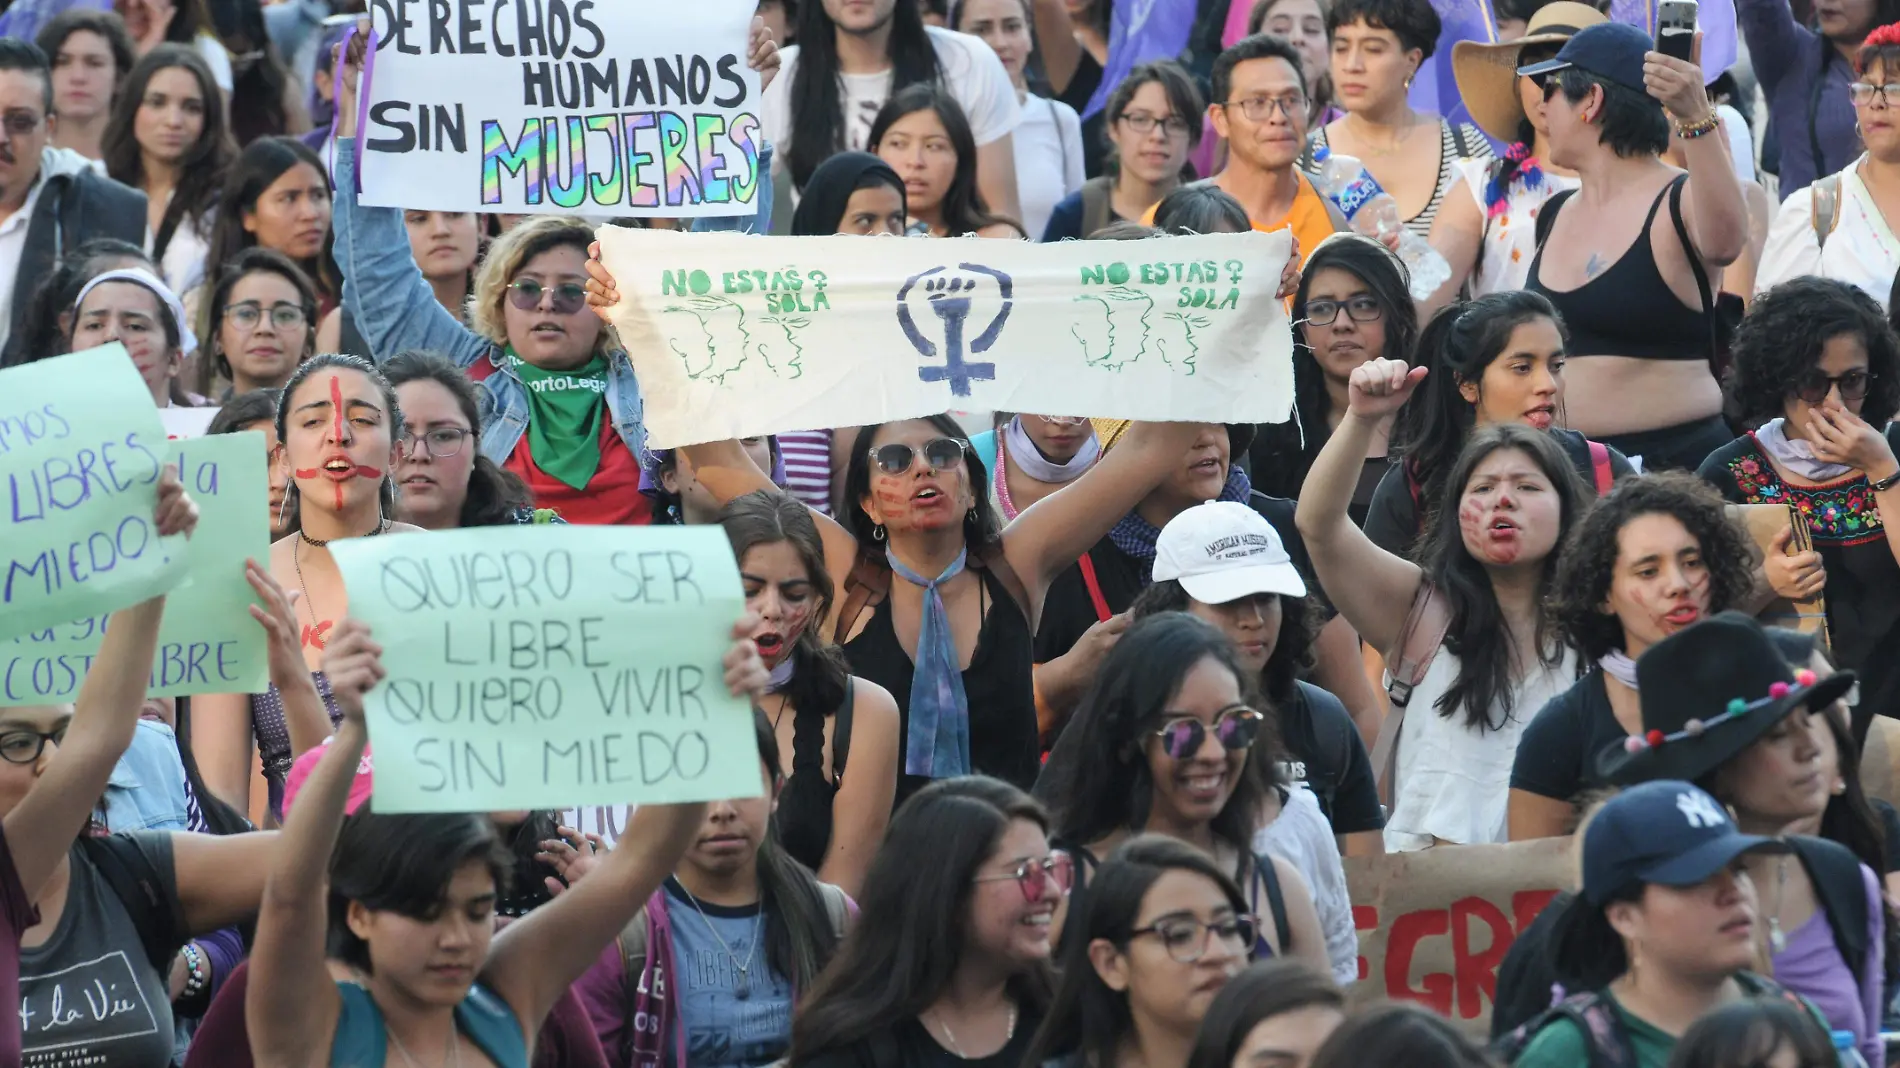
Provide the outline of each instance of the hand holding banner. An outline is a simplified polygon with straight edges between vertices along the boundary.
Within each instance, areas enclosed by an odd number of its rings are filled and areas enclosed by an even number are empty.
[[[1275,422],[1287,419],[1292,401],[1291,335],[1277,290],[1292,238],[1285,232],[1046,244],[981,239],[909,240],[691,234],[603,226],[598,232],[601,258],[621,295],[612,317],[642,385],[650,444],[657,448],[820,427],[874,423],[959,409],[1201,422]]]
[[[166,436],[146,386],[123,346],[116,344],[0,371],[0,484],[5,494],[5,512],[0,514],[0,641],[136,604],[175,588],[185,577],[187,554],[183,536],[159,538],[153,520],[158,481],[167,449]]]
[[[718,528],[523,527],[347,539],[330,545],[348,590],[351,617],[370,625],[388,675],[367,697],[365,712],[377,763],[376,805],[379,812],[455,812],[694,801],[756,796],[761,784],[750,704],[727,693],[722,664],[732,625],[744,612],[744,595],[729,545]]]

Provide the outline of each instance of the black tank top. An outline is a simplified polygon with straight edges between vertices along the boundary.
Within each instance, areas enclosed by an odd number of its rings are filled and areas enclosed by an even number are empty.
[[[842,782],[849,749],[855,681],[847,676],[843,700],[835,713],[794,708],[792,773],[781,789],[776,817],[779,826],[780,843],[787,853],[815,872],[819,870],[827,853],[833,827],[833,802]],[[824,775],[825,721],[835,716],[830,779]]]
[[[1000,778],[1028,791],[1039,769],[1037,724],[1033,685],[1033,637],[1022,610],[994,573],[972,561],[970,567],[979,577],[987,604],[971,664],[962,674],[969,711],[970,748],[972,771]],[[863,631],[842,646],[854,674],[887,688],[897,701],[900,717],[900,772],[895,802],[900,803],[932,780],[902,773],[901,759],[906,750],[914,663],[897,639],[892,622],[889,595],[877,604]]]
[[[1572,191],[1561,192],[1546,203],[1537,222],[1540,239],[1524,288],[1545,295],[1558,310],[1571,337],[1569,351],[1582,355],[1611,355],[1661,360],[1708,360],[1711,328],[1706,313],[1683,306],[1657,267],[1650,229],[1665,198],[1669,199],[1671,216],[1681,232],[1680,195],[1686,176],[1680,176],[1658,193],[1633,244],[1607,271],[1572,290],[1554,291],[1541,283],[1542,238],[1549,233],[1557,213]],[[1685,247],[1685,255],[1694,256],[1694,249]]]

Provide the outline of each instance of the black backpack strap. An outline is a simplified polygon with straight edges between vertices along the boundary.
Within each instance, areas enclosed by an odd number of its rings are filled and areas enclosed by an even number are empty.
[[[834,784],[841,784],[849,751],[854,705],[855,677],[847,675],[844,698],[835,714],[832,748],[831,777]]]
[[[1567,998],[1492,1044],[1492,1051],[1506,1064],[1514,1063],[1539,1032],[1561,1019],[1570,1022],[1579,1032],[1589,1051],[1589,1068],[1637,1068],[1638,1060],[1631,1038],[1618,1019],[1613,1004],[1599,992],[1588,992]]]
[[[148,959],[161,976],[169,975],[173,957],[187,940],[162,878],[138,844],[128,836],[115,834],[104,836],[84,836],[79,841],[79,853],[105,880],[123,906],[141,937],[141,945]]]
[[[1844,846],[1828,840],[1803,836],[1792,836],[1788,840],[1813,885],[1817,902],[1824,911],[1836,945],[1856,980],[1861,977],[1869,948],[1867,939],[1868,921],[1867,899],[1858,857]]]
[[[1682,190],[1688,179],[1686,174],[1673,181],[1668,192],[1670,217],[1695,280],[1708,332],[1708,364],[1712,374],[1721,380],[1720,351],[1714,302],[1709,278],[1688,233],[1681,209]]]
[[[1456,155],[1459,159],[1470,158],[1476,155],[1468,138],[1463,124],[1452,122],[1446,122],[1446,127],[1451,137]]]
[[[1287,955],[1291,934],[1283,887],[1271,857],[1263,854],[1254,856],[1254,866],[1256,870],[1256,878],[1264,891],[1276,936],[1276,943],[1282,956]]]
[[[1557,193],[1544,202],[1534,226],[1535,245],[1540,253],[1549,235],[1558,211],[1562,205],[1576,191],[1567,189]]]

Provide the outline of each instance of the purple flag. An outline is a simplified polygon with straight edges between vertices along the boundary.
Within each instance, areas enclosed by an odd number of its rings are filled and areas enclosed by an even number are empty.
[[[1496,42],[1495,20],[1490,0],[1432,0],[1432,4],[1441,21],[1442,29],[1432,57],[1421,65],[1407,99],[1416,111],[1436,114],[1455,124],[1471,122],[1461,99],[1452,66],[1453,45],[1459,41]]]
[[[1085,119],[1102,110],[1108,96],[1134,66],[1149,61],[1178,59],[1186,48],[1197,11],[1197,0],[1115,0],[1111,21],[1107,61],[1100,83],[1080,116]]]

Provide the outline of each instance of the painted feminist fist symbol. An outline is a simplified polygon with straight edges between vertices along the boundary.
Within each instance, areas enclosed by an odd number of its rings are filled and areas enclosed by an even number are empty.
[[[944,325],[943,365],[918,368],[921,382],[949,382],[954,396],[970,397],[972,381],[989,381],[995,379],[995,364],[966,362],[965,335],[973,299],[984,277],[994,280],[1002,303],[994,319],[967,343],[968,354],[983,354],[995,343],[1013,308],[1013,281],[1007,273],[981,265],[959,262],[957,269],[965,274],[947,275],[948,266],[935,267],[908,278],[896,297],[898,322],[908,340],[926,359],[938,358],[938,346],[924,336],[911,312],[907,299],[919,283],[931,310]]]

